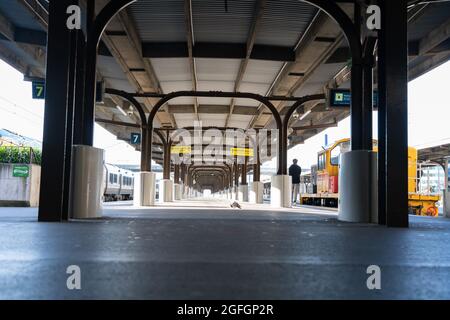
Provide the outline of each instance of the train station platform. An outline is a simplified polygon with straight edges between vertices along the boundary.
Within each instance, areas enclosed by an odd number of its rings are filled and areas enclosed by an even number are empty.
[[[242,210],[230,208],[228,201],[203,199],[145,208],[132,208],[128,202],[105,204],[104,219],[66,223],[37,223],[37,208],[0,208],[0,299],[78,299],[82,298],[135,299],[316,299],[450,299],[450,221],[442,218],[410,217],[410,229],[394,229],[371,225],[342,223],[337,220],[335,211],[305,207],[275,210],[267,206],[243,206]],[[66,286],[68,265],[78,265],[81,269],[81,290],[68,290]],[[370,265],[378,265],[381,269],[381,290],[368,290],[366,269]]]

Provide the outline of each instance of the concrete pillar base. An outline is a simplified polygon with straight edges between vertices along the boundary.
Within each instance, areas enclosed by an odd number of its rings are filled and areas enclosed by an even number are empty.
[[[291,179],[289,175],[276,175],[272,176],[271,183],[271,206],[279,208],[280,207],[287,208],[291,208]]]
[[[182,185],[180,184],[174,184],[174,200],[181,200],[182,198]]]
[[[341,155],[339,177],[339,208],[338,219],[341,221],[361,223],[378,223],[378,217],[377,180],[377,153],[370,151],[359,150],[347,152]]]
[[[103,190],[104,150],[84,145],[73,145],[72,185],[70,209],[70,218],[77,219],[83,219],[98,218],[102,217],[102,200]]]
[[[249,198],[249,186],[247,185],[240,185],[238,191],[238,200],[242,202],[248,202]]]
[[[258,181],[254,181],[250,186],[249,198],[249,202],[255,204],[262,204],[263,202],[263,194],[264,186],[263,182]]]
[[[168,202],[172,202],[173,200],[173,192],[174,186],[172,181],[168,179],[161,179],[159,183],[159,202],[161,203]]]
[[[134,183],[133,206],[153,206],[155,203],[156,179],[156,173],[152,172],[140,172],[135,175],[134,179]]]

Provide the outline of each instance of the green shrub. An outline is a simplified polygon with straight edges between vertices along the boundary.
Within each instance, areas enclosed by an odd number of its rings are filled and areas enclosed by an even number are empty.
[[[0,163],[30,164],[31,163],[41,165],[41,151],[27,147],[5,146],[1,146],[0,149]],[[30,161],[30,153],[31,155],[31,161]]]

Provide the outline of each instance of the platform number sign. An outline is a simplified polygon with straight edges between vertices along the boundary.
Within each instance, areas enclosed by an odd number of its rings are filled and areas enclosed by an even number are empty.
[[[45,99],[46,82],[42,79],[43,80],[39,79],[40,80],[33,80],[32,83],[32,98],[35,99]],[[104,86],[103,82],[97,82],[96,85],[96,102],[101,102],[103,101],[104,91]]]
[[[35,99],[45,99],[45,81],[33,81],[32,84],[32,98]]]
[[[133,145],[139,145],[141,142],[141,134],[139,133],[131,133],[131,138],[130,138],[132,146]]]

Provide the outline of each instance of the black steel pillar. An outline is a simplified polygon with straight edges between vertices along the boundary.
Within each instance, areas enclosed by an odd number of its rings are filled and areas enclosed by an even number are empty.
[[[239,165],[236,160],[234,167],[234,185],[236,188],[236,192],[239,185]]]
[[[93,146],[95,108],[96,84],[97,51],[98,39],[91,36],[94,32],[95,26],[95,1],[87,1],[87,28],[88,40],[86,44],[85,86],[84,112],[83,113],[83,145]]]
[[[181,181],[183,185],[186,185],[186,164],[182,163],[180,166],[180,173]]]
[[[77,50],[77,31],[70,31],[70,46],[69,69],[69,74],[67,96],[66,137],[65,149],[64,174],[63,202],[62,219],[67,221],[69,218],[69,207],[71,176],[72,153],[74,122],[75,102],[76,86],[75,88],[76,76]]]
[[[169,141],[165,143],[164,143],[163,162],[163,179],[167,180],[170,179],[171,165],[171,156],[170,151],[171,147],[171,143]]]
[[[365,115],[363,93],[363,69],[364,71],[362,57],[352,57],[351,78],[351,90],[352,94],[351,109],[351,146],[352,150],[367,150],[367,146],[364,144],[365,136]],[[359,3],[355,2],[354,5],[354,18],[355,34],[357,37],[359,42],[361,42],[361,7]]]
[[[46,84],[46,95],[44,119],[43,141],[39,212],[38,221],[61,221],[66,214],[64,210],[65,162],[67,125],[69,74],[70,46],[70,31],[66,25],[66,8],[72,4],[73,0],[49,1],[49,17],[47,51]]]
[[[259,182],[260,180],[260,166],[261,166],[260,162],[259,151],[258,153],[257,160],[255,164],[253,164],[253,181],[255,182]]]
[[[179,164],[175,164],[174,167],[174,182],[175,184],[179,184],[180,182],[180,166]]]
[[[407,26],[407,0],[390,1],[384,0],[380,2],[382,10],[382,27],[380,31],[379,66],[379,93],[380,97],[379,116],[379,138],[380,142],[379,149],[380,201],[380,214],[385,209],[386,225],[392,227],[408,227],[408,147],[407,96],[408,74],[407,63],[408,59]]]
[[[74,117],[73,121],[74,125],[73,132],[73,144],[79,145],[83,143],[83,124],[84,102],[85,74],[85,50],[86,48],[85,37],[82,30],[77,30],[76,33],[77,40],[76,47],[76,66],[75,73],[76,71],[75,92],[75,98]]]
[[[363,93],[362,116],[362,141],[364,150],[372,150],[373,148],[373,78],[373,71],[375,60],[374,54],[373,53],[376,41],[376,39],[371,37],[367,37],[364,43],[364,54],[363,77]]]
[[[245,157],[244,163],[241,166],[241,184],[243,185],[247,185],[247,167],[248,157]]]
[[[351,93],[352,91],[351,100],[351,106],[350,110],[351,116],[351,146],[352,150],[367,150],[367,147],[364,146],[363,139],[364,135],[363,124],[364,119],[363,118],[363,69],[362,62],[358,59],[354,59],[352,63],[351,72]]]
[[[150,133],[147,127],[141,127],[141,157],[140,170],[143,172],[147,172],[152,170],[150,170],[151,164],[151,159],[149,159],[148,150],[148,148],[151,148],[151,145],[149,145],[149,135]]]

